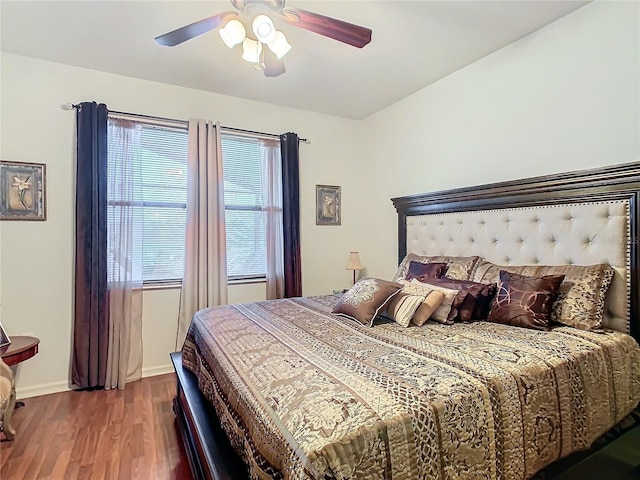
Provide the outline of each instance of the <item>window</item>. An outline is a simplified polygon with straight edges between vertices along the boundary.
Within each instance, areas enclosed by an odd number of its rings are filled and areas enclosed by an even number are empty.
[[[188,131],[184,128],[172,128],[142,122],[139,159],[142,181],[141,198],[135,205],[141,207],[141,213],[135,215],[135,221],[141,225],[135,230],[142,232],[143,241],[142,258],[133,261],[141,264],[144,284],[179,282],[182,278],[184,261],[184,242],[186,217]],[[266,245],[264,211],[265,198],[261,149],[261,141],[257,138],[223,131],[221,136],[224,176],[228,279],[232,280],[264,278],[266,273]],[[118,201],[110,197],[109,202]]]
[[[263,170],[261,165],[260,144],[259,139],[223,134],[221,139],[223,163],[225,208],[225,222],[227,245],[227,261],[228,275],[230,279],[265,277],[266,271],[266,238],[263,208],[265,197],[263,190]]]

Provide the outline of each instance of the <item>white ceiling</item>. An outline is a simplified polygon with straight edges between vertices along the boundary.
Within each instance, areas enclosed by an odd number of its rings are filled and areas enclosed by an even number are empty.
[[[372,42],[361,50],[295,27],[275,18],[276,27],[285,32],[293,48],[284,59],[287,73],[275,78],[266,78],[241,58],[241,45],[228,50],[216,32],[210,32],[172,48],[157,46],[154,37],[198,20],[234,8],[226,1],[1,1],[1,51],[108,72],[344,117],[361,119],[583,6],[587,1],[476,1],[388,1],[290,0],[289,5],[368,27],[373,30]]]

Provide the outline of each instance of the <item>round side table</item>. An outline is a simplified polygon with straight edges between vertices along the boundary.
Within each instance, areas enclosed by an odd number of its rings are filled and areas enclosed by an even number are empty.
[[[38,353],[38,346],[40,342],[39,338],[28,336],[13,336],[11,339],[11,345],[0,347],[0,355],[2,359],[8,366],[12,366],[24,361],[34,356]],[[15,408],[19,408],[25,405],[23,401],[16,401]]]
[[[38,346],[40,342],[39,338],[28,336],[13,336],[11,339],[12,344],[0,348],[0,355],[5,363],[10,366],[15,365],[32,357],[38,353]]]

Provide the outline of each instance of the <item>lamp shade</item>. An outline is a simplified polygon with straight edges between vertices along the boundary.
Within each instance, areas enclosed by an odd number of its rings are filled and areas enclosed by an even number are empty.
[[[268,43],[269,49],[280,59],[284,56],[291,50],[291,46],[288,42],[283,32],[280,31],[276,31],[273,40]]]
[[[253,32],[258,40],[263,43],[269,43],[275,38],[276,34],[276,30],[272,20],[266,15],[262,14],[255,17],[252,23],[252,28]]]
[[[242,58],[247,61],[253,63],[259,63],[262,50],[262,45],[260,42],[247,38],[243,39],[243,51]]]
[[[225,27],[219,30],[220,36],[225,44],[230,48],[231,48],[240,43],[246,38],[246,32],[244,27],[240,21],[234,19],[229,21],[225,26]]]
[[[347,265],[346,270],[361,270],[364,268],[361,263],[359,255],[359,252],[350,252],[350,253]]]

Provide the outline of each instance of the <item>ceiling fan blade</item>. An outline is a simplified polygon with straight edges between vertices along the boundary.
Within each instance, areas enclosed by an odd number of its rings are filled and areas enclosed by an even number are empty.
[[[237,16],[238,12],[228,11],[206,18],[159,36],[154,39],[160,45],[172,47],[217,28],[227,21]]]
[[[285,20],[293,25],[336,40],[356,47],[361,48],[368,44],[371,40],[372,30],[368,28],[360,26],[326,16],[296,8],[286,7],[282,11]]]
[[[285,66],[282,60],[278,59],[275,54],[267,48],[264,51],[264,66],[263,64],[264,75],[267,77],[276,77],[286,72]]]

